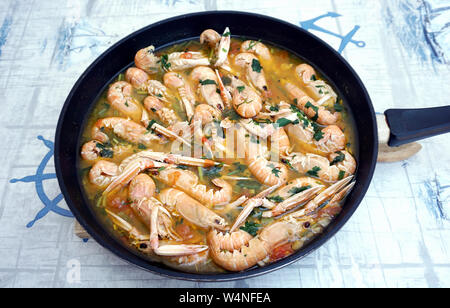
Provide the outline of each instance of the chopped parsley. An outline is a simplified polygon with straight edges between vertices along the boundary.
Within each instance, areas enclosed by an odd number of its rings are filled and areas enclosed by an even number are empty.
[[[280,127],[284,127],[290,124],[299,124],[299,120],[298,119],[294,121],[288,120],[290,119],[283,118],[279,118],[276,123]]]
[[[273,112],[278,112],[279,110],[279,106],[270,106],[269,110]]]
[[[223,36],[226,37],[230,36],[231,34],[229,31],[225,33],[224,32]]]
[[[251,40],[249,44],[249,48],[248,46],[247,50],[253,49],[251,48],[255,47],[258,42],[256,41]]]
[[[253,222],[246,222],[244,226],[240,227],[240,229],[248,233],[253,236],[256,236],[258,231],[261,226],[260,224],[257,224]]]
[[[293,195],[300,193],[311,188],[311,187],[309,184],[308,186],[296,187],[293,188],[288,191],[288,193],[291,193]]]
[[[276,167],[272,169],[272,172],[275,176],[279,178],[279,173],[281,173],[281,171],[279,167]]]
[[[338,103],[335,103],[334,106],[335,111],[338,112],[342,112],[344,110],[344,106]]]
[[[96,147],[100,149],[100,151],[99,153],[101,157],[108,158],[113,158],[113,156],[114,152],[109,148],[102,144],[98,142],[96,143]]]
[[[240,94],[245,88],[245,86],[238,86],[237,89]]]
[[[262,67],[260,63],[257,59],[253,59],[252,62],[251,66],[253,71],[254,71],[258,73],[262,72],[261,71]]]
[[[237,120],[241,119],[241,116],[236,112],[234,108],[232,108],[225,110],[223,113],[223,117],[225,118],[229,118],[231,120]]]
[[[148,148],[143,144],[139,143],[138,146],[138,148],[142,150],[146,150]]]
[[[330,164],[331,166],[341,162],[345,160],[345,154],[340,151],[339,151],[335,153],[339,155],[337,156],[336,156]]]
[[[342,169],[339,173],[338,178],[338,180],[342,180],[344,177],[346,172],[343,170]]]
[[[221,176],[220,172],[223,170],[223,165],[218,165],[211,167],[207,168],[203,168],[202,166],[202,170],[205,177],[206,176],[210,178],[216,178]]]
[[[167,168],[163,166],[163,167],[158,168],[157,171],[160,172],[166,169]]]
[[[238,181],[236,185],[242,189],[257,190],[258,190],[261,188],[261,184],[257,181],[253,180],[240,180],[242,181]]]
[[[211,85],[209,84],[217,85],[217,84],[214,80],[208,79],[204,79],[206,80],[201,80],[199,81],[201,85]]]
[[[166,70],[169,70],[171,66],[171,64],[172,63],[168,62],[168,55],[163,55],[160,60],[162,68]]]
[[[149,123],[147,127],[147,130],[150,130],[152,127],[156,122],[157,121],[152,119]]]
[[[274,196],[270,197],[267,197],[267,199],[276,203],[280,203],[284,201],[284,199],[280,196]]]
[[[319,141],[323,138],[324,134],[321,128],[314,122],[311,123],[311,124],[314,130],[314,134],[313,138],[317,141]]]
[[[307,171],[307,174],[314,177],[318,177],[318,173],[321,169],[320,167],[316,166],[311,169],[312,170]]]
[[[315,116],[311,118],[313,121],[317,121],[318,117],[318,112],[319,108],[318,107],[313,105],[312,103],[308,101],[305,105],[305,108],[312,108],[315,112],[316,113]]]
[[[228,172],[228,176],[236,174],[240,174],[244,172],[247,168],[247,166],[238,162],[234,162],[233,164],[236,168],[235,170],[229,173]]]
[[[316,81],[317,79],[315,74],[314,73],[311,77],[311,81]]]

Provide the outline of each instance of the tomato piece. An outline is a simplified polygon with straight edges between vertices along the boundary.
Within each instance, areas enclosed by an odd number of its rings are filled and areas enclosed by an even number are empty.
[[[192,53],[188,52],[183,53],[180,57],[186,59],[192,59],[193,56]]]
[[[191,239],[193,237],[193,233],[190,227],[187,225],[183,223],[181,224],[180,224],[175,227],[175,231],[185,240]]]
[[[240,45],[241,45],[240,43],[232,42],[230,46],[230,52],[228,52],[232,55],[236,54],[240,52]]]
[[[275,261],[283,258],[291,254],[293,251],[291,243],[286,243],[286,244],[276,247],[272,252],[270,257],[271,261]]]

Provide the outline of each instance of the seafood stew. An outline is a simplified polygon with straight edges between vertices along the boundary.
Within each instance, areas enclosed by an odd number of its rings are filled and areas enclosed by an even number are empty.
[[[262,266],[285,257],[300,249],[323,230],[340,211],[343,198],[354,187],[353,176],[356,170],[355,133],[349,111],[334,89],[311,66],[287,51],[263,42],[232,37],[228,27],[221,35],[213,30],[205,30],[198,41],[190,41],[158,51],[152,46],[137,51],[134,66],[121,73],[95,105],[84,130],[81,150],[80,171],[84,188],[94,210],[111,232],[125,244],[148,258],[185,271],[204,273],[245,270],[254,266]]]

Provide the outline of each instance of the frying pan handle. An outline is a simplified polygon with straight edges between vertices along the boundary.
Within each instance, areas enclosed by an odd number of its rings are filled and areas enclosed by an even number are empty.
[[[450,106],[441,107],[418,109],[390,109],[385,111],[385,123],[383,123],[382,118],[377,117],[377,121],[379,126],[379,136],[380,142],[387,142],[388,145],[392,147],[396,147],[422,139],[445,133],[450,132]]]

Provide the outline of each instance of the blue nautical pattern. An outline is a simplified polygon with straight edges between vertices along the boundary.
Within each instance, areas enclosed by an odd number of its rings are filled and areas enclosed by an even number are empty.
[[[343,16],[335,12],[329,12],[326,14],[324,14],[309,20],[303,21],[299,23],[302,28],[308,31],[317,31],[328,34],[337,38],[341,39],[341,43],[338,50],[341,54],[349,43],[356,45],[358,47],[362,48],[366,46],[366,43],[363,41],[358,41],[353,39],[356,33],[360,29],[360,25],[355,25],[353,29],[345,35],[341,35],[339,34],[323,28],[317,25],[316,26],[316,22],[324,18],[335,18]]]
[[[18,179],[15,178],[10,180],[10,183],[24,182],[27,183],[34,182],[37,195],[43,204],[45,206],[36,214],[35,218],[26,225],[27,228],[31,228],[37,221],[45,217],[49,212],[53,212],[62,216],[69,217],[73,217],[73,214],[69,210],[62,208],[58,206],[59,202],[63,199],[63,194],[58,194],[55,198],[51,199],[46,195],[43,186],[43,181],[48,180],[56,179],[56,173],[43,173],[48,163],[52,158],[54,154],[54,144],[52,141],[44,139],[43,136],[38,135],[37,139],[41,140],[44,144],[49,150],[40,163],[35,174]]]

